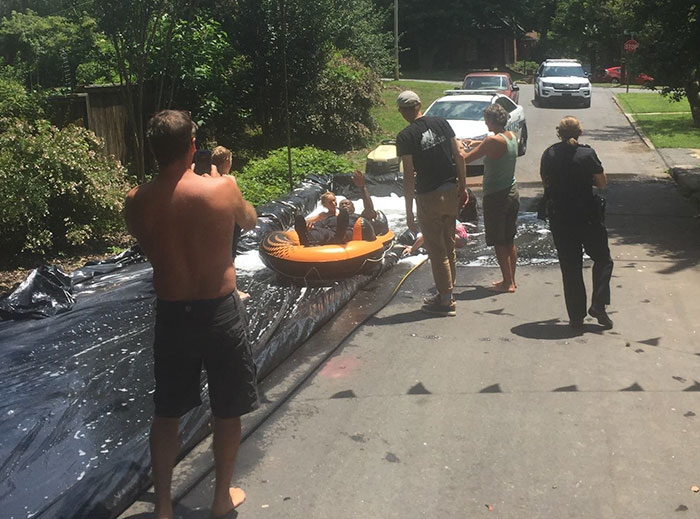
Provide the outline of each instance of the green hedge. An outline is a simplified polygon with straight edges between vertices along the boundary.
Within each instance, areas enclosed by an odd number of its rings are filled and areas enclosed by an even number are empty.
[[[91,132],[83,128],[72,126],[59,129],[43,119],[31,123],[17,119],[1,118],[0,123],[0,220],[3,226],[0,238],[0,256],[7,259],[24,252],[43,253],[59,250],[63,251],[109,237],[111,232],[123,230],[121,211],[123,199],[128,188],[125,168],[117,162],[102,155],[103,142]]]
[[[280,148],[273,151],[265,158],[250,161],[236,177],[244,197],[254,205],[260,205],[277,198],[289,192],[288,161],[287,148]],[[295,186],[305,177],[312,174],[330,174],[351,172],[353,168],[351,163],[344,157],[329,151],[322,150],[312,147],[292,148],[292,172],[293,182]]]

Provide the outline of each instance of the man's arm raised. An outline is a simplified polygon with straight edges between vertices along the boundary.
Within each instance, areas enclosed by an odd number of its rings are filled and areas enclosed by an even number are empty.
[[[376,216],[376,212],[373,203],[366,186],[364,177],[361,171],[357,170],[353,172],[352,181],[360,190],[364,206],[362,214],[363,217],[369,219],[374,219]]]

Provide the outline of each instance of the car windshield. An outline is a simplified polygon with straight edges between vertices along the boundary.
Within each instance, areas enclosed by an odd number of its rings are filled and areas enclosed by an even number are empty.
[[[502,84],[502,77],[496,76],[486,76],[480,77],[468,77],[465,81],[464,85],[464,89],[473,89],[477,90],[482,89],[498,89],[505,88]]]
[[[424,114],[428,116],[438,116],[446,119],[459,120],[469,120],[476,121],[483,120],[483,110],[491,104],[489,101],[463,100],[465,101],[443,101],[434,103]]]
[[[585,73],[582,67],[580,66],[545,66],[542,73],[542,77],[565,77],[569,76],[578,77],[586,77]]]

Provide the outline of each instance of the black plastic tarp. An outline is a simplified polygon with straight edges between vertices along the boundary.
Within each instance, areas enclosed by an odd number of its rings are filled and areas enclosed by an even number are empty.
[[[34,280],[3,300],[5,310],[0,326],[0,508],[6,518],[98,519],[114,517],[133,501],[149,481],[148,431],[152,414],[152,329],[155,296],[150,266],[135,248],[117,259],[87,266],[66,276],[54,268],[43,268],[33,273]],[[346,303],[372,276],[360,275],[323,286],[307,287],[291,284],[265,268],[253,273],[240,275],[240,282],[251,295],[247,305],[250,332],[260,376],[267,374]],[[320,194],[330,187],[348,193],[347,177],[316,177],[288,197],[259,208],[260,217],[256,229],[241,236],[238,252],[256,248],[259,237],[269,230],[287,228],[296,212],[306,213],[315,207]],[[209,433],[208,399],[203,378],[202,397],[204,405],[188,413],[182,422],[181,435],[184,451]],[[389,250],[374,276],[395,263],[399,252]],[[52,302],[48,293],[54,290],[58,301]],[[37,305],[32,313],[32,299],[36,296]]]

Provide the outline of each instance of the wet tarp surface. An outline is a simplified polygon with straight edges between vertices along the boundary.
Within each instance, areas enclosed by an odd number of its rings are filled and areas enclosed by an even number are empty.
[[[152,340],[155,295],[152,284],[152,269],[135,248],[109,261],[81,268],[67,276],[53,268],[41,269],[23,289],[0,301],[3,311],[0,322],[0,513],[4,519],[32,518],[98,519],[115,517],[136,498],[148,482],[149,467],[148,432],[153,409]],[[366,283],[398,260],[402,249],[397,246],[388,251],[377,272],[316,286],[300,286],[289,282],[266,268],[239,270],[239,287],[252,295],[246,305],[250,334],[261,378],[267,374],[324,323]],[[259,237],[270,231],[290,227],[295,212],[306,213],[316,207],[320,194],[330,188],[354,199],[347,176],[316,177],[289,196],[260,208],[257,229],[243,234],[238,246],[237,266],[257,250]],[[518,229],[519,263],[550,262],[556,257],[544,225],[531,212],[520,216]],[[202,380],[202,405],[182,419],[181,438],[185,450],[209,433],[208,397]],[[492,250],[484,245],[483,234],[476,229],[470,244],[457,252],[460,264],[496,265]],[[400,236],[406,224],[395,216],[404,210],[397,179],[370,184],[372,196],[388,196],[396,208],[392,228]],[[399,241],[410,245],[412,238],[404,235]]]
[[[97,519],[113,517],[132,502],[147,483],[149,467],[148,432],[153,409],[152,345],[155,297],[150,266],[136,248],[111,261],[87,266],[67,276],[55,268],[40,268],[12,294],[0,301],[3,309],[0,333],[0,508],[2,517],[13,519],[37,517],[75,519],[84,518]],[[375,273],[310,287],[291,284],[265,268],[239,274],[239,284],[252,295],[246,306],[250,333],[260,377],[268,373],[347,302],[364,284],[397,261],[400,250],[389,251]],[[346,178],[316,177],[286,198],[258,208],[260,216],[256,229],[241,236],[238,252],[257,248],[257,242],[264,233],[289,226],[296,211],[305,214],[314,208],[321,193],[331,187],[339,192],[348,191]],[[181,439],[185,447],[194,445],[209,432],[208,400],[204,377],[201,390],[204,405],[192,411],[182,420]]]

